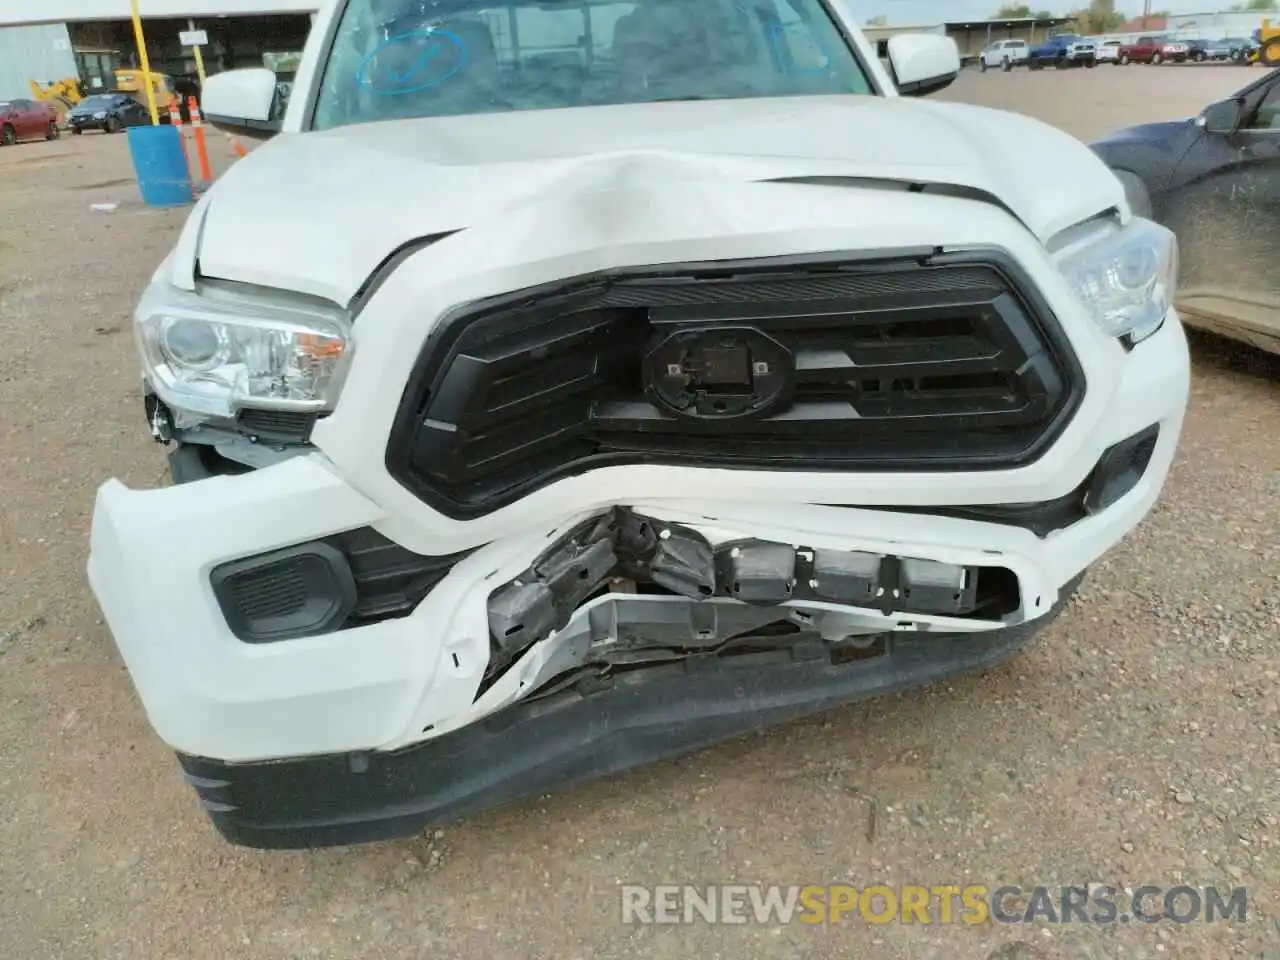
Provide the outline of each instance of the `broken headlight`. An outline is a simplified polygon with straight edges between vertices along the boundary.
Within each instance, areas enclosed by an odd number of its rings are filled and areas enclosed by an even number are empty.
[[[162,400],[176,410],[200,416],[231,417],[243,408],[314,412],[331,410],[351,356],[350,327],[347,312],[333,304],[296,294],[226,283],[202,282],[196,292],[183,291],[161,280],[145,292],[135,314],[135,332],[149,382]]]
[[[1155,332],[1172,306],[1177,284],[1178,262],[1177,242],[1173,232],[1149,220],[1134,217],[1124,227],[1113,227],[1101,236],[1082,246],[1066,251],[1058,263],[1059,268],[1097,324],[1110,336],[1126,337],[1134,344]]]

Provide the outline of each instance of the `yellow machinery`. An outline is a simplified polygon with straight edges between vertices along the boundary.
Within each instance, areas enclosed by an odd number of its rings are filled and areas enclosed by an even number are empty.
[[[145,102],[146,85],[148,77],[155,97],[155,101],[162,111],[171,98],[175,96],[170,80],[167,76],[153,72],[149,73],[140,69],[116,69],[114,90],[134,94]]]
[[[1255,33],[1255,39],[1259,46],[1257,50],[1252,53],[1249,59],[1250,63],[1259,62],[1265,66],[1272,67],[1280,66],[1280,24],[1274,24],[1269,20],[1264,20],[1261,29]]]
[[[29,81],[30,88],[34,99],[50,104],[59,115],[60,119],[65,117],[65,113],[83,99],[79,78],[73,77],[51,82],[43,86],[34,79]]]

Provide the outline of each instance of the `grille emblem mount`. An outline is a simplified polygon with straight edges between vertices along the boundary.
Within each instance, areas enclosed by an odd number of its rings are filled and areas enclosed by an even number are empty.
[[[777,340],[755,327],[708,326],[680,328],[659,338],[647,355],[646,390],[660,409],[676,417],[698,421],[722,421],[761,417],[779,412],[789,402],[793,386],[794,361],[791,351]]]

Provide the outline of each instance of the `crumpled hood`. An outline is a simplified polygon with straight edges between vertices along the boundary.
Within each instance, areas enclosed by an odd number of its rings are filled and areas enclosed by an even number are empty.
[[[614,189],[661,191],[669,182],[744,182],[812,177],[899,181],[963,188],[1002,204],[1041,240],[1124,200],[1122,188],[1103,163],[1082,143],[1045,124],[1022,116],[958,104],[898,98],[825,97],[686,102],[518,112],[355,125],[317,133],[280,135],[235,165],[201,201],[177,250],[175,283],[190,277],[196,257],[202,275],[294,290],[346,303],[382,261],[400,246],[421,237],[501,222],[505,213],[537,202],[549,212],[584,195]],[[625,217],[595,224],[598,246],[625,235]]]

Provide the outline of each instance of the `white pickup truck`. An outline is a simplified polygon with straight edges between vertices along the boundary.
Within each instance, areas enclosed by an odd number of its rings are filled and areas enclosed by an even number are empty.
[[[909,34],[888,40],[886,70],[842,3],[813,0],[331,0],[318,14],[284,115],[271,71],[250,68],[209,78],[204,113],[223,128],[265,140],[202,197],[135,310],[145,412],[153,436],[170,446],[174,485],[144,492],[108,479],[96,499],[88,574],[151,722],[229,841],[259,847],[312,847],[410,835],[431,821],[691,749],[789,718],[999,661],[1058,613],[1086,570],[1146,516],[1166,480],[1188,400],[1188,347],[1173,308],[1177,246],[1168,230],[1132,214],[1120,182],[1083,143],[1024,116],[921,98],[950,84],[960,67],[952,40]]]

